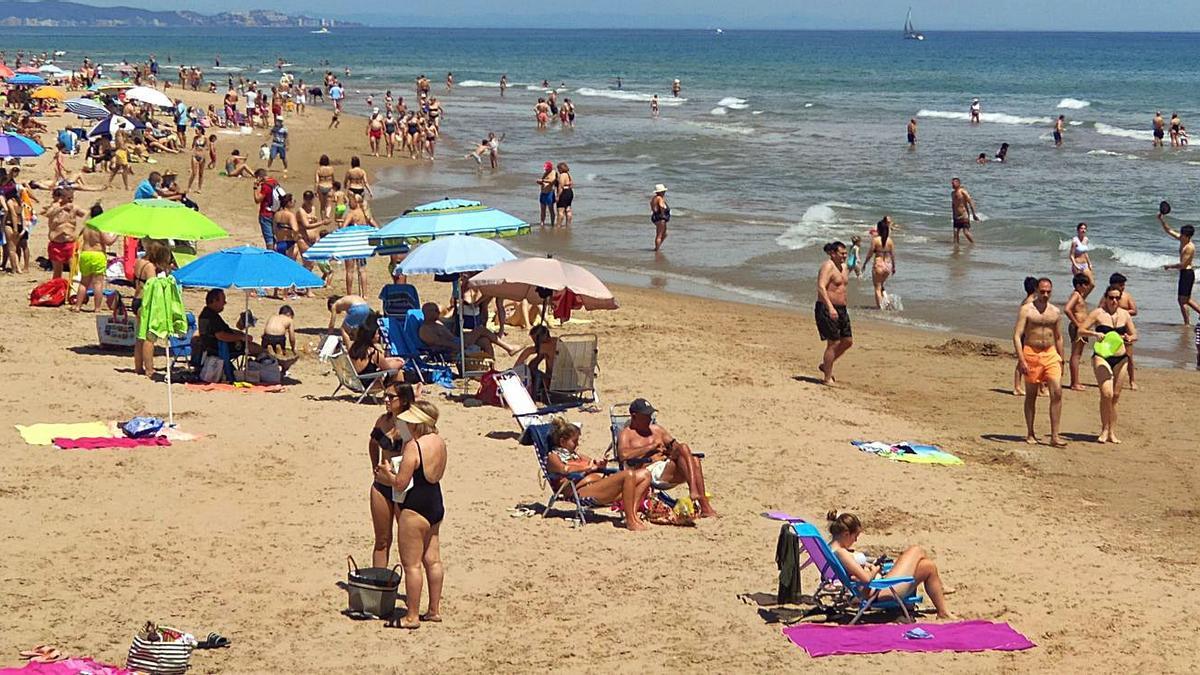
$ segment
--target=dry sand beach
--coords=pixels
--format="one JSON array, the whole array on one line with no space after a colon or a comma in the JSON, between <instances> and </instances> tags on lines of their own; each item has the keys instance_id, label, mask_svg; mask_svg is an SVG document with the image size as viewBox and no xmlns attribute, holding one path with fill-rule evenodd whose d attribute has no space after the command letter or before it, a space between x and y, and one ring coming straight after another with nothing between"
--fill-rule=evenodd
<instances>
[{"instance_id":1,"label":"dry sand beach","mask_svg":"<svg viewBox=\"0 0 1200 675\"><path fill-rule=\"evenodd\" d=\"M442 530L445 622L410 632L343 617L345 556L370 560L368 431L383 407L327 398L336 381L310 353L291 372L298 382L275 394L202 393L175 387L176 421L203 439L166 448L72 451L24 444L12 424L121 419L140 413L165 414L165 385L134 376L128 355L98 352L92 316L26 306L29 290L48 273L0 277L4 322L0 494L0 665L16 665L18 650L43 643L121 664L134 632L149 618L203 635L214 630L233 639L230 649L195 653L192 670L202 673L640 671L819 671L1194 672L1200 510L1194 401L1200 397L1200 381L1188 371L1140 369L1140 391L1125 393L1121 403L1123 446L1097 445L1097 389L1064 393L1065 450L1024 444L1020 402L1007 393L1014 363L1005 344L995 354L976 339L856 322L856 345L839 364L839 388L815 385L820 348L808 305L791 312L616 286L620 311L588 314L558 332L596 332L600 338L602 412L570 412L583 426L581 451L600 456L608 440L606 405L644 395L660 409L659 422L706 455L706 478L721 519L634 535L603 521L575 529L567 518L513 518L509 509L546 498L532 450L516 443L516 424L503 408L467 408L434 392L451 458L443 483L447 514ZM1039 646L1023 653L905 654L811 659L763 619L755 600L774 594L776 523L758 515L773 508L817 520L831 507L855 512L865 520L864 548L895 554L911 543L924 546L939 563L955 615L1009 622ZM301 192L322 151L344 162L365 145L361 120L346 117L340 130L327 132L328 112L311 108L308 117L292 118L292 192ZM203 245L202 251L259 241L248 182L213 176L197 201L233 238ZM914 440L938 444L967 462L959 467L906 465L858 452L851 439ZM293 302L304 343L316 342L327 317L323 293ZM221 136L221 161L232 145L253 156L264 136ZM448 286L417 279L423 297L443 299ZM250 304L260 318L274 312L280 302L256 298ZM127 192L101 192L105 207L124 202ZM383 263L371 263L373 289L383 281ZM189 309L201 309L202 293L186 292ZM184 170L185 154L159 164ZM1048 433L1042 398L1038 431Z\"/></svg>"}]
</instances>

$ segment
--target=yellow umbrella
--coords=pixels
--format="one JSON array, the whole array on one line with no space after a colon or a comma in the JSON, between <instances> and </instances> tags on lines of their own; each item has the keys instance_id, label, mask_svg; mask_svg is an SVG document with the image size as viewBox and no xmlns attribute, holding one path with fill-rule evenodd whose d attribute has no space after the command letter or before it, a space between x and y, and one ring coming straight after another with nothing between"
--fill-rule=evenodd
<instances>
[{"instance_id":1,"label":"yellow umbrella","mask_svg":"<svg viewBox=\"0 0 1200 675\"><path fill-rule=\"evenodd\" d=\"M41 86L31 93L32 98L39 99L48 99L65 100L65 96L63 92L56 88L51 86Z\"/></svg>"}]
</instances>

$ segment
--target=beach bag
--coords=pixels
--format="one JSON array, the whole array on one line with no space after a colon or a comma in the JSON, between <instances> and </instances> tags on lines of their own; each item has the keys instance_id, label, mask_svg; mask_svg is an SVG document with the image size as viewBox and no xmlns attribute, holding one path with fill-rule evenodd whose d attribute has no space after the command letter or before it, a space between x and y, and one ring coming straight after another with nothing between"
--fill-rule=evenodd
<instances>
[{"instance_id":1,"label":"beach bag","mask_svg":"<svg viewBox=\"0 0 1200 675\"><path fill-rule=\"evenodd\" d=\"M142 438L151 437L157 435L164 425L164 421L158 418L137 416L122 425L122 429L128 438Z\"/></svg>"},{"instance_id":2,"label":"beach bag","mask_svg":"<svg viewBox=\"0 0 1200 675\"><path fill-rule=\"evenodd\" d=\"M145 631L134 636L127 658L126 668L147 673L151 675L185 675L190 665L190 658L195 645L184 641L184 634L177 630L148 622Z\"/></svg>"},{"instance_id":3,"label":"beach bag","mask_svg":"<svg viewBox=\"0 0 1200 675\"><path fill-rule=\"evenodd\" d=\"M348 569L346 587L348 594L348 614L359 615L365 614L378 618L390 618L394 612L396 599L401 576L398 571L400 564L390 568L359 568L351 555L347 557Z\"/></svg>"},{"instance_id":4,"label":"beach bag","mask_svg":"<svg viewBox=\"0 0 1200 675\"><path fill-rule=\"evenodd\" d=\"M199 375L200 379L204 382L213 383L218 383L224 381L224 360L217 356L205 355L203 359Z\"/></svg>"},{"instance_id":5,"label":"beach bag","mask_svg":"<svg viewBox=\"0 0 1200 675\"><path fill-rule=\"evenodd\" d=\"M276 182L272 185L271 200L271 212L278 212L282 206L282 199L288 194L284 188Z\"/></svg>"},{"instance_id":6,"label":"beach bag","mask_svg":"<svg viewBox=\"0 0 1200 675\"><path fill-rule=\"evenodd\" d=\"M68 281L64 278L60 277L51 279L35 287L30 293L30 306L55 307L62 306L66 302L68 291Z\"/></svg>"},{"instance_id":7,"label":"beach bag","mask_svg":"<svg viewBox=\"0 0 1200 675\"><path fill-rule=\"evenodd\" d=\"M498 384L496 380L498 373L495 369L490 369L480 377L480 387L476 397L486 405L504 407L499 394Z\"/></svg>"}]
</instances>

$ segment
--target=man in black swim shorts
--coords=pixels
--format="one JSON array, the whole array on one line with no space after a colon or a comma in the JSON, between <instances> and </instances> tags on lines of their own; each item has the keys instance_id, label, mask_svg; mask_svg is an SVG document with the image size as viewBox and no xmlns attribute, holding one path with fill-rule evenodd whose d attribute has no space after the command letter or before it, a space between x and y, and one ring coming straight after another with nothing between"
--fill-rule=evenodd
<instances>
[{"instance_id":1,"label":"man in black swim shorts","mask_svg":"<svg viewBox=\"0 0 1200 675\"><path fill-rule=\"evenodd\" d=\"M974 241L970 230L972 220L979 221L973 200L966 189L962 187L960 179L956 177L951 181L952 191L952 206L953 242L957 246L960 240L960 231L972 245Z\"/></svg>"},{"instance_id":2,"label":"man in black swim shorts","mask_svg":"<svg viewBox=\"0 0 1200 675\"><path fill-rule=\"evenodd\" d=\"M1191 225L1183 225L1178 232L1170 228L1166 221L1166 216L1160 211L1158 218L1163 229L1168 235L1179 241L1179 262L1175 264L1164 265L1165 270L1175 269L1179 271L1177 290L1177 299L1182 315L1184 325L1188 325L1190 321L1188 309L1190 308L1200 314L1200 304L1191 297L1195 282L1195 272L1193 265L1195 250L1195 245L1192 240L1196 229Z\"/></svg>"},{"instance_id":3,"label":"man in black swim shorts","mask_svg":"<svg viewBox=\"0 0 1200 675\"><path fill-rule=\"evenodd\" d=\"M817 284L817 298L814 310L815 321L820 337L826 344L820 367L823 377L822 384L831 384L836 381L833 372L834 363L853 345L851 326L847 308L848 269L846 263L848 256L846 246L839 240L826 245L824 249L829 258L819 269Z\"/></svg>"}]
</instances>

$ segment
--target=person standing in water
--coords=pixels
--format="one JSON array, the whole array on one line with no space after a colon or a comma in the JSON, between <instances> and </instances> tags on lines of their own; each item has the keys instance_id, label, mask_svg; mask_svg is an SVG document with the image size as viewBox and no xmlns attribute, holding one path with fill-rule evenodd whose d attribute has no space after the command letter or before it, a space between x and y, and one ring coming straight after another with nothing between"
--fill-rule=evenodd
<instances>
[{"instance_id":1,"label":"person standing in water","mask_svg":"<svg viewBox=\"0 0 1200 675\"><path fill-rule=\"evenodd\" d=\"M555 225L555 205L557 196L555 191L558 183L558 175L552 162L548 161L544 165L544 173L537 181L540 191L539 197L540 211L540 226L545 227L548 213L551 227Z\"/></svg>"},{"instance_id":2,"label":"person standing in water","mask_svg":"<svg viewBox=\"0 0 1200 675\"><path fill-rule=\"evenodd\" d=\"M672 87L672 96L678 98L680 94L681 88L681 81L677 78L673 80Z\"/></svg>"},{"instance_id":3,"label":"person standing in water","mask_svg":"<svg viewBox=\"0 0 1200 675\"><path fill-rule=\"evenodd\" d=\"M1163 147L1164 127L1164 122L1161 111L1156 111L1156 112L1152 121L1153 133L1153 138L1152 147Z\"/></svg>"},{"instance_id":4,"label":"person standing in water","mask_svg":"<svg viewBox=\"0 0 1200 675\"><path fill-rule=\"evenodd\" d=\"M1061 147L1063 142L1063 135L1065 120L1065 115L1060 114L1054 124L1053 136L1056 148Z\"/></svg>"},{"instance_id":5,"label":"person standing in water","mask_svg":"<svg viewBox=\"0 0 1200 675\"><path fill-rule=\"evenodd\" d=\"M819 335L826 345L819 368L823 375L822 383L828 385L836 382L833 372L834 363L853 345L851 324L847 306L848 269L845 265L848 257L846 246L840 240L825 244L824 251L830 258L820 266L817 282L817 298L814 310L815 320Z\"/></svg>"},{"instance_id":6,"label":"person standing in water","mask_svg":"<svg viewBox=\"0 0 1200 675\"><path fill-rule=\"evenodd\" d=\"M1179 231L1172 230L1166 220L1166 215L1160 211L1158 218L1163 229L1166 234L1179 242L1179 262L1175 264L1164 265L1164 270L1178 270L1177 299L1184 325L1190 325L1189 308L1200 314L1200 303L1191 298L1195 282L1195 272L1193 265L1195 246L1193 239L1195 228L1191 225L1183 225Z\"/></svg>"},{"instance_id":7,"label":"person standing in water","mask_svg":"<svg viewBox=\"0 0 1200 675\"><path fill-rule=\"evenodd\" d=\"M503 97L505 96L505 92L508 87L508 80L506 74L502 74L499 83L500 96Z\"/></svg>"},{"instance_id":8,"label":"person standing in water","mask_svg":"<svg viewBox=\"0 0 1200 675\"><path fill-rule=\"evenodd\" d=\"M970 122L973 124L979 124L981 120L981 105L978 98L973 98L969 108L969 112Z\"/></svg>"},{"instance_id":9,"label":"person standing in water","mask_svg":"<svg viewBox=\"0 0 1200 675\"><path fill-rule=\"evenodd\" d=\"M1026 442L1033 445L1039 442L1034 430L1034 421L1040 384L1048 384L1050 397L1051 446L1066 447L1059 434L1062 403L1061 381L1063 357L1063 341L1060 328L1061 311L1051 303L1052 281L1044 277L1038 280L1035 297L1032 303L1022 305L1014 329L1013 342L1017 357L1018 370L1025 376L1026 388L1024 407L1024 415L1027 428Z\"/></svg>"},{"instance_id":10,"label":"person standing in water","mask_svg":"<svg viewBox=\"0 0 1200 675\"><path fill-rule=\"evenodd\" d=\"M970 230L972 220L977 221L979 220L972 197L962 185L960 179L956 177L951 180L952 192L951 196L952 202L953 242L956 247L960 242L960 233L965 236L969 243L973 244L974 240Z\"/></svg>"},{"instance_id":11,"label":"person standing in water","mask_svg":"<svg viewBox=\"0 0 1200 675\"><path fill-rule=\"evenodd\" d=\"M1094 274L1089 255L1090 243L1087 235L1088 227L1087 223L1082 222L1077 225L1077 235L1070 241L1069 255L1070 271L1071 275L1084 274L1094 283Z\"/></svg>"},{"instance_id":12,"label":"person standing in water","mask_svg":"<svg viewBox=\"0 0 1200 675\"><path fill-rule=\"evenodd\" d=\"M659 252L663 243L667 237L667 226L671 217L670 207L664 198L668 188L662 184L657 184L654 189L654 194L650 201L651 221L656 229L654 251Z\"/></svg>"},{"instance_id":13,"label":"person standing in water","mask_svg":"<svg viewBox=\"0 0 1200 675\"><path fill-rule=\"evenodd\" d=\"M653 94L650 103L651 112L653 118L657 119L659 116L659 102L657 94Z\"/></svg>"},{"instance_id":14,"label":"person standing in water","mask_svg":"<svg viewBox=\"0 0 1200 675\"><path fill-rule=\"evenodd\" d=\"M915 118L910 118L910 119L907 125L907 139L910 149L915 149L916 144L918 124Z\"/></svg>"},{"instance_id":15,"label":"person standing in water","mask_svg":"<svg viewBox=\"0 0 1200 675\"><path fill-rule=\"evenodd\" d=\"M573 213L572 209L573 199L573 183L568 164L561 161L557 166L558 177L557 182L557 191L558 195L556 201L557 214L556 223L565 227L570 227L573 221Z\"/></svg>"},{"instance_id":16,"label":"person standing in water","mask_svg":"<svg viewBox=\"0 0 1200 675\"><path fill-rule=\"evenodd\" d=\"M1181 121L1177 113L1172 113L1170 120L1169 133L1171 141L1172 147L1178 147L1180 144L1180 137Z\"/></svg>"},{"instance_id":17,"label":"person standing in water","mask_svg":"<svg viewBox=\"0 0 1200 675\"><path fill-rule=\"evenodd\" d=\"M890 239L890 230L892 222L890 216L886 216L878 222L876 228L876 234L872 240L871 247L864 262L864 269L868 260L872 262L872 278L877 309L884 309L887 298L884 285L888 279L895 271L894 240Z\"/></svg>"}]
</instances>

